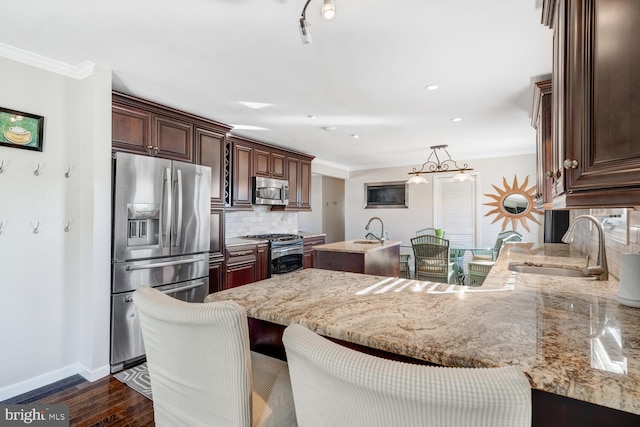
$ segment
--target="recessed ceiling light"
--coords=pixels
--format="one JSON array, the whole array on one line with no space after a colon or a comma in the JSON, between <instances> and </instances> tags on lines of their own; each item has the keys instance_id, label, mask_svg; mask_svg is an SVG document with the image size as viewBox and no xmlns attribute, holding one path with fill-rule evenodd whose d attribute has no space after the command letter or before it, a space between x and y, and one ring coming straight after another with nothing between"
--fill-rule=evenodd
<instances>
[{"instance_id":1,"label":"recessed ceiling light","mask_svg":"<svg viewBox=\"0 0 640 427\"><path fill-rule=\"evenodd\" d=\"M318 118L318 116L316 115L307 115L307 116L309 119L314 120Z\"/></svg>"},{"instance_id":2,"label":"recessed ceiling light","mask_svg":"<svg viewBox=\"0 0 640 427\"><path fill-rule=\"evenodd\" d=\"M242 101L238 101L238 103L252 109L260 109L271 106L274 104L266 103L254 102Z\"/></svg>"},{"instance_id":3,"label":"recessed ceiling light","mask_svg":"<svg viewBox=\"0 0 640 427\"><path fill-rule=\"evenodd\" d=\"M352 137L355 139L359 138L361 136L358 134L351 134L351 138Z\"/></svg>"},{"instance_id":4,"label":"recessed ceiling light","mask_svg":"<svg viewBox=\"0 0 640 427\"><path fill-rule=\"evenodd\" d=\"M458 122L462 121L462 118L458 117L454 118L452 118L451 121L454 122Z\"/></svg>"},{"instance_id":5,"label":"recessed ceiling light","mask_svg":"<svg viewBox=\"0 0 640 427\"><path fill-rule=\"evenodd\" d=\"M323 127L322 129L329 132L337 130L335 129L337 128L333 126L329 126L327 127Z\"/></svg>"},{"instance_id":6,"label":"recessed ceiling light","mask_svg":"<svg viewBox=\"0 0 640 427\"><path fill-rule=\"evenodd\" d=\"M439 86L434 84L431 84L424 87L428 90L435 90L439 89Z\"/></svg>"}]
</instances>

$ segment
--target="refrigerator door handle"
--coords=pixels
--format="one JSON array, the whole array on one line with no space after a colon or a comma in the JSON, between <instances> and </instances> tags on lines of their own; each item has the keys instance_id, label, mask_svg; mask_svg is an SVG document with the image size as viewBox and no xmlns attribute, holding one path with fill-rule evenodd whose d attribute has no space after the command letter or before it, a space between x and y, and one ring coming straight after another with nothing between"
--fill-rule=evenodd
<instances>
[{"instance_id":1,"label":"refrigerator door handle","mask_svg":"<svg viewBox=\"0 0 640 427\"><path fill-rule=\"evenodd\" d=\"M163 189L164 218L165 222L162 237L162 246L167 247L171 236L172 210L173 201L172 198L172 190L171 186L172 182L171 176L171 172L170 168L165 168L165 175Z\"/></svg>"},{"instance_id":2,"label":"refrigerator door handle","mask_svg":"<svg viewBox=\"0 0 640 427\"><path fill-rule=\"evenodd\" d=\"M177 265L188 264L200 261L199 259L188 259L186 260L181 260L162 262L150 264L136 265L129 265L124 269L127 271L142 270L162 267L169 266Z\"/></svg>"},{"instance_id":3,"label":"refrigerator door handle","mask_svg":"<svg viewBox=\"0 0 640 427\"><path fill-rule=\"evenodd\" d=\"M184 291L200 287L204 285L205 283L206 282L202 281L201 282L181 287L162 291L165 294L169 295L183 291Z\"/></svg>"},{"instance_id":4,"label":"refrigerator door handle","mask_svg":"<svg viewBox=\"0 0 640 427\"><path fill-rule=\"evenodd\" d=\"M174 230L176 230L176 238L173 246L178 247L180 246L182 230L183 214L183 196L182 173L182 169L176 169L177 187L177 217L174 226Z\"/></svg>"}]
</instances>

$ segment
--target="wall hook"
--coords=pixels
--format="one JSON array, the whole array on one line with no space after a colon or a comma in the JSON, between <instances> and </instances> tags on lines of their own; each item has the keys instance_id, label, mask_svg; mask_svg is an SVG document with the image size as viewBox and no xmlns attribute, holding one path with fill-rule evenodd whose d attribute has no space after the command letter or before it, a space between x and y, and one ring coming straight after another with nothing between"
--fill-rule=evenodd
<instances>
[{"instance_id":1,"label":"wall hook","mask_svg":"<svg viewBox=\"0 0 640 427\"><path fill-rule=\"evenodd\" d=\"M69 178L70 176L70 174L71 166L69 165L66 172L65 173L65 178Z\"/></svg>"},{"instance_id":2,"label":"wall hook","mask_svg":"<svg viewBox=\"0 0 640 427\"><path fill-rule=\"evenodd\" d=\"M68 220L66 226L65 224L64 231L69 233L70 229L71 220Z\"/></svg>"},{"instance_id":3,"label":"wall hook","mask_svg":"<svg viewBox=\"0 0 640 427\"><path fill-rule=\"evenodd\" d=\"M33 229L33 234L38 234L39 230L39 220L35 226L34 226L32 222L31 221L31 226Z\"/></svg>"},{"instance_id":4,"label":"wall hook","mask_svg":"<svg viewBox=\"0 0 640 427\"><path fill-rule=\"evenodd\" d=\"M4 159L0 164L0 173L3 173L4 171Z\"/></svg>"},{"instance_id":5,"label":"wall hook","mask_svg":"<svg viewBox=\"0 0 640 427\"><path fill-rule=\"evenodd\" d=\"M37 167L34 171L34 175L37 176L39 176L40 165L41 164L37 163Z\"/></svg>"}]
</instances>

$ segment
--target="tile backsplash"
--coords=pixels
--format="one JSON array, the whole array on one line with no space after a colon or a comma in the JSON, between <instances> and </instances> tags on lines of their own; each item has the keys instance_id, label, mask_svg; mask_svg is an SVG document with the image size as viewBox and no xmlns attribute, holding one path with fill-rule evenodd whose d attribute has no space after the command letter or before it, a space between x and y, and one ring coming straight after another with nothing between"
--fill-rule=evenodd
<instances>
[{"instance_id":1,"label":"tile backsplash","mask_svg":"<svg viewBox=\"0 0 640 427\"><path fill-rule=\"evenodd\" d=\"M298 216L297 212L271 211L269 206L254 206L252 211L237 211L225 212L225 238L231 238L252 235L270 233L298 233Z\"/></svg>"},{"instance_id":2,"label":"tile backsplash","mask_svg":"<svg viewBox=\"0 0 640 427\"><path fill-rule=\"evenodd\" d=\"M618 278L620 274L620 262L622 253L636 253L640 252L640 210L628 209L626 211L627 243L621 242L619 236L615 236L605 226L605 236L607 259L610 274ZM591 227L587 221L574 229L574 238L571 244L575 246L583 252L591 255L592 259L591 263L595 265L597 254L598 243L597 234ZM593 210L572 210L570 216L570 221L579 215L586 214L593 214ZM606 216L608 210L600 209L597 214ZM614 211L620 211L619 208Z\"/></svg>"}]
</instances>

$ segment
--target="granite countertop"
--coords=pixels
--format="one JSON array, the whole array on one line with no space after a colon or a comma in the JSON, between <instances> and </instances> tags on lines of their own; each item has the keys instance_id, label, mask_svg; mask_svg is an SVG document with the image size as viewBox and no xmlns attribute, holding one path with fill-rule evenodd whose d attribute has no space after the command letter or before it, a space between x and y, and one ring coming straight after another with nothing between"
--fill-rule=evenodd
<instances>
[{"instance_id":1,"label":"granite countertop","mask_svg":"<svg viewBox=\"0 0 640 427\"><path fill-rule=\"evenodd\" d=\"M229 238L225 239L225 246L228 247L255 244L268 243L268 240L262 239L256 239L241 237L235 237L233 238Z\"/></svg>"},{"instance_id":2,"label":"granite countertop","mask_svg":"<svg viewBox=\"0 0 640 427\"><path fill-rule=\"evenodd\" d=\"M326 237L326 233L309 232L299 231L297 234L302 237L304 238L321 237Z\"/></svg>"},{"instance_id":3,"label":"granite countertop","mask_svg":"<svg viewBox=\"0 0 640 427\"><path fill-rule=\"evenodd\" d=\"M375 240L353 239L355 240L344 241L314 246L314 250L338 252L361 253L366 253L376 251L378 250L400 245L401 241L386 241L382 244Z\"/></svg>"},{"instance_id":4,"label":"granite countertop","mask_svg":"<svg viewBox=\"0 0 640 427\"><path fill-rule=\"evenodd\" d=\"M232 299L245 307L249 316L282 325L300 323L322 335L446 366L485 367L517 365L529 376L532 388L640 415L640 310L620 305L616 299L618 283L615 279L609 281L519 273L508 270L510 262L529 262L573 266L585 266L584 255L564 244L545 244L511 243L506 246L482 286L477 288L325 270L307 269L209 295L205 301Z\"/></svg>"}]
</instances>

